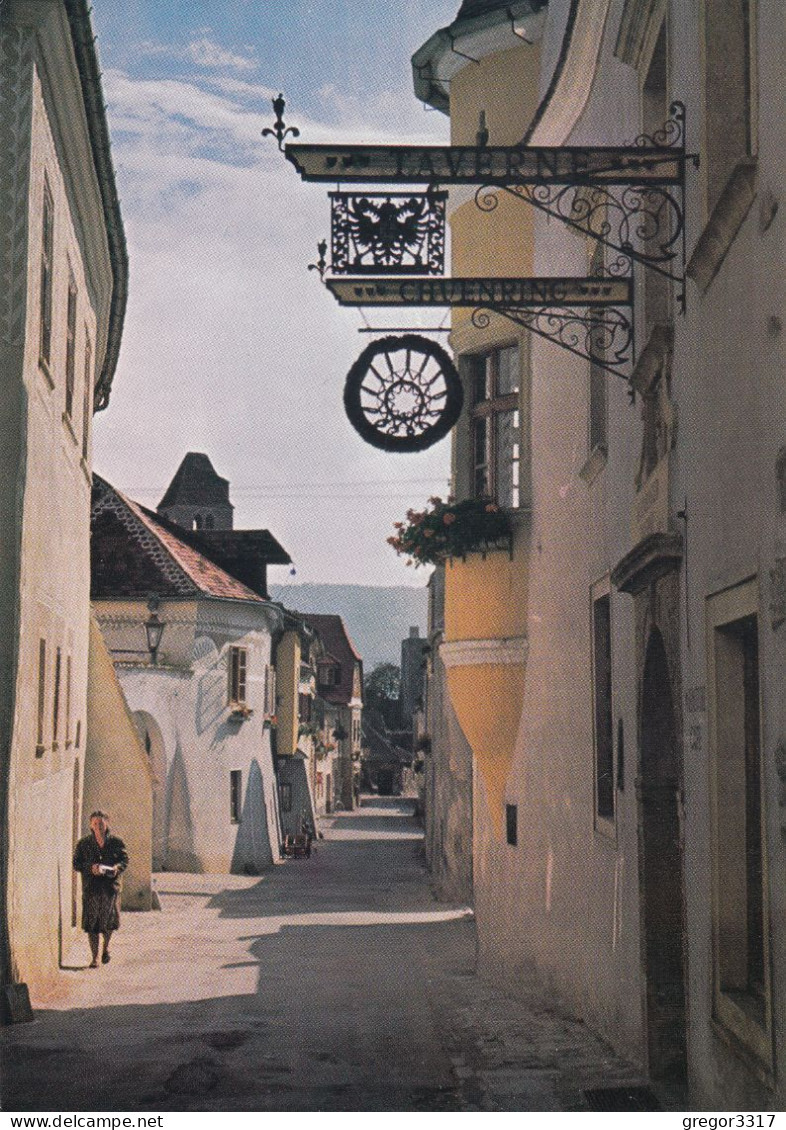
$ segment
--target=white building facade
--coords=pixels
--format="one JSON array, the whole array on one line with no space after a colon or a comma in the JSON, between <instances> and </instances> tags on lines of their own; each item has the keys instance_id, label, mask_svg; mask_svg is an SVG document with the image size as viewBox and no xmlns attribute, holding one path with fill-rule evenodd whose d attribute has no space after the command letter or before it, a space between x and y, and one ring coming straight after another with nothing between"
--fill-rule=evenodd
<instances>
[{"instance_id":1,"label":"white building facade","mask_svg":"<svg viewBox=\"0 0 786 1130\"><path fill-rule=\"evenodd\" d=\"M481 485L509 510L513 528L512 560L495 555L446 567L445 691L474 753L474 886L482 965L510 985L533 963L559 996L641 1065L654 1081L687 1079L696 1108L779 1110L782 1105L786 1023L783 800L786 766L783 693L786 658L784 296L784 181L786 126L779 99L786 28L775 0L725 0L697 7L682 0L554 0L508 5L466 0L449 36L432 39L415 57L416 91L450 115L454 142L471 145L483 110L491 144L618 146L657 131L684 103L687 150L701 159L686 165L684 266L678 234L670 279L638 264L635 269L635 355L621 379L498 317L482 328L455 314L451 340L466 380L467 407L454 436L454 476L459 498L477 491L483 463L477 419L491 413L498 460ZM453 269L456 275L595 276L612 274L619 252L604 246L590 220L582 233L512 197L485 212L462 191L452 195ZM570 199L573 219L594 211L614 222L614 202L585 188ZM496 685L496 709L486 709L482 690Z\"/></svg>"},{"instance_id":2,"label":"white building facade","mask_svg":"<svg viewBox=\"0 0 786 1130\"><path fill-rule=\"evenodd\" d=\"M93 505L93 608L150 761L153 775L153 865L158 870L255 874L280 859L281 827L270 737L277 710L276 674L272 659L273 638L283 627L283 611L241 583L184 541L178 528L124 498L102 481L97 479ZM154 664L147 645L145 625L152 610L165 626Z\"/></svg>"},{"instance_id":3,"label":"white building facade","mask_svg":"<svg viewBox=\"0 0 786 1130\"><path fill-rule=\"evenodd\" d=\"M127 282L125 246L111 163L98 66L86 2L38 1L3 4L0 22L0 368L3 375L0 406L4 440L0 481L1 550L0 739L2 743L0 905L4 956L3 981L46 989L76 935L77 911L71 864L73 845L80 833L85 748L89 627L89 516L92 414L106 404L119 346Z\"/></svg>"}]
</instances>

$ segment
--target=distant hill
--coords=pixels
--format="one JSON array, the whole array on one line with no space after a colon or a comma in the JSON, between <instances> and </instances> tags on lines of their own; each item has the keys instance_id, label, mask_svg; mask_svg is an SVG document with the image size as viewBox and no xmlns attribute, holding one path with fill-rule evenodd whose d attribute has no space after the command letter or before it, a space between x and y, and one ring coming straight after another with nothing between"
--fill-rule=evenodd
<instances>
[{"instance_id":1,"label":"distant hill","mask_svg":"<svg viewBox=\"0 0 786 1130\"><path fill-rule=\"evenodd\" d=\"M390 587L320 584L269 585L271 599L294 611L341 615L352 639L363 660L366 673L379 663L386 662L400 664L400 641L408 636L410 626L418 626L423 637L426 633L427 615L427 589L402 586Z\"/></svg>"}]
</instances>

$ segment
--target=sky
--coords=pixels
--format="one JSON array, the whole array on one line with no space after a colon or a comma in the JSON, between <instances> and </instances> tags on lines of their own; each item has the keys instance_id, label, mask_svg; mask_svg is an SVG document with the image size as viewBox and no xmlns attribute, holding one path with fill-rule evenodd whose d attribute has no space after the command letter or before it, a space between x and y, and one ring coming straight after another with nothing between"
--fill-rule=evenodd
<instances>
[{"instance_id":1,"label":"sky","mask_svg":"<svg viewBox=\"0 0 786 1130\"><path fill-rule=\"evenodd\" d=\"M287 98L286 122L299 126L302 141L446 143L448 119L421 106L412 92L410 57L437 29L452 22L460 0L94 0L93 11L116 174L129 250L130 292L120 356L109 407L95 418L94 468L121 491L154 508L187 451L207 452L219 474L230 480L236 528L268 528L292 556L296 573L274 566L270 581L300 583L425 584L426 573L408 568L386 543L394 522L435 494L447 494L449 439L418 455L388 455L365 444L345 418L342 397L346 372L372 336L356 332L364 324L359 311L340 308L307 265L315 260L318 239L329 236L328 186L304 183L261 130L274 122L270 99L281 90ZM423 325L438 325L442 311L419 313Z\"/></svg>"}]
</instances>

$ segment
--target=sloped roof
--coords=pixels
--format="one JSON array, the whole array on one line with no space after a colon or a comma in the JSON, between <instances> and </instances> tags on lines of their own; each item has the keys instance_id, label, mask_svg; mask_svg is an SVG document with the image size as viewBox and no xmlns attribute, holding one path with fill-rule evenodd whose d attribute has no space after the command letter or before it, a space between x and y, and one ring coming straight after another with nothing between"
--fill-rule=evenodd
<instances>
[{"instance_id":1,"label":"sloped roof","mask_svg":"<svg viewBox=\"0 0 786 1130\"><path fill-rule=\"evenodd\" d=\"M106 350L102 369L97 379L94 392L94 407L97 412L107 406L118 358L127 302L128 284L128 255L111 153L110 137L101 80L101 72L87 0L64 0L84 103L89 136L103 207L113 281L110 305Z\"/></svg>"},{"instance_id":2,"label":"sloped roof","mask_svg":"<svg viewBox=\"0 0 786 1130\"><path fill-rule=\"evenodd\" d=\"M161 597L207 597L248 601L262 604L266 601L175 534L171 523L164 523L154 514L124 496L99 476L94 475L91 527L91 596L95 599L144 598L153 590Z\"/></svg>"},{"instance_id":3,"label":"sloped roof","mask_svg":"<svg viewBox=\"0 0 786 1130\"><path fill-rule=\"evenodd\" d=\"M217 474L208 456L203 453L189 452L183 459L158 506L159 510L178 505L232 505L229 500L229 481Z\"/></svg>"},{"instance_id":4,"label":"sloped roof","mask_svg":"<svg viewBox=\"0 0 786 1130\"><path fill-rule=\"evenodd\" d=\"M361 679L362 677L362 659L350 638L343 620L339 615L302 613L295 613L304 619L306 623L317 631L329 656L335 659L340 666L340 679L337 685L319 690L319 694L328 702L346 705L352 699L354 668L356 662L361 664Z\"/></svg>"}]
</instances>

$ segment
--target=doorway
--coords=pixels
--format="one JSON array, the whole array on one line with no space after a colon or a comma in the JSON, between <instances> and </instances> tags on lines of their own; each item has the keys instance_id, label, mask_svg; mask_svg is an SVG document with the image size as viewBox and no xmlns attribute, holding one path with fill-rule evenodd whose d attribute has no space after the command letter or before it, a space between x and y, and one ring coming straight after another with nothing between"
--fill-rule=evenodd
<instances>
[{"instance_id":1,"label":"doorway","mask_svg":"<svg viewBox=\"0 0 786 1130\"><path fill-rule=\"evenodd\" d=\"M648 1068L652 1079L684 1081L687 1072L684 937L683 848L680 821L680 767L672 689L665 646L660 632L653 628L647 644L642 687L639 799L640 809L640 873L643 958L645 989L645 1018Z\"/></svg>"}]
</instances>

